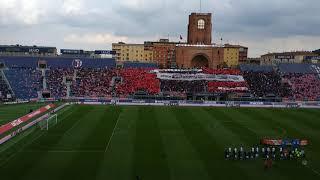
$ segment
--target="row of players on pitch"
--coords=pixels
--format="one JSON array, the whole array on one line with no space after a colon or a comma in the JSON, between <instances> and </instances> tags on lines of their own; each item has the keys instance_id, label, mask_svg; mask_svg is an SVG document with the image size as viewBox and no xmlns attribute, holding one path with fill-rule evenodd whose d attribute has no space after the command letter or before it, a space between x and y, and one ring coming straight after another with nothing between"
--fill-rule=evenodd
<instances>
[{"instance_id":1,"label":"row of players on pitch","mask_svg":"<svg viewBox=\"0 0 320 180\"><path fill-rule=\"evenodd\" d=\"M307 158L304 150L300 148L296 147L292 148L284 147L261 147L263 148L256 147L252 147L251 150L246 150L242 147L238 148L232 148L228 147L230 148L225 149L225 159L228 160L239 160L256 159L260 157L264 158L265 159L270 159L277 160L275 159L284 160L303 159Z\"/></svg>"}]
</instances>

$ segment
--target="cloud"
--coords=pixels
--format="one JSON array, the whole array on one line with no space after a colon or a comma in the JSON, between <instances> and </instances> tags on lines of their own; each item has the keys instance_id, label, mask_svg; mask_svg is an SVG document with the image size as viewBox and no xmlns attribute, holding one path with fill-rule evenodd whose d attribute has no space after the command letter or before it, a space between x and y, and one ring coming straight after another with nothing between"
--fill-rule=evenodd
<instances>
[{"instance_id":1,"label":"cloud","mask_svg":"<svg viewBox=\"0 0 320 180\"><path fill-rule=\"evenodd\" d=\"M62 6L62 13L66 15L80 15L84 13L85 11L84 1L80 0L64 0Z\"/></svg>"},{"instance_id":2,"label":"cloud","mask_svg":"<svg viewBox=\"0 0 320 180\"><path fill-rule=\"evenodd\" d=\"M4 0L0 2L0 14L1 24L10 24L14 23L32 25L32 24L36 24L39 20L39 16L43 13L41 9L37 6L37 1L35 0L20 0L22 1L14 0Z\"/></svg>"},{"instance_id":3,"label":"cloud","mask_svg":"<svg viewBox=\"0 0 320 180\"><path fill-rule=\"evenodd\" d=\"M141 42L169 36L176 38L181 34L186 37L187 32L188 14L199 11L199 1L190 0L98 0L0 0L0 42L40 42L44 44L55 44L59 47L71 46L89 48L123 40L129 42ZM320 45L316 43L320 35L320 21L319 0L271 0L267 1L257 0L211 0L202 2L202 12L213 12L214 40L218 40L222 37L230 42L249 46L250 57L261 53L272 51L281 44L285 43L284 49L318 49Z\"/></svg>"},{"instance_id":4,"label":"cloud","mask_svg":"<svg viewBox=\"0 0 320 180\"><path fill-rule=\"evenodd\" d=\"M116 42L128 42L129 38L125 36L116 36L112 34L102 34L99 33L95 34L85 34L81 35L77 34L71 34L67 35L64 39L64 42L69 43L94 44L99 44L103 45L110 44Z\"/></svg>"},{"instance_id":5,"label":"cloud","mask_svg":"<svg viewBox=\"0 0 320 180\"><path fill-rule=\"evenodd\" d=\"M297 35L299 36L294 36L279 38L271 38L263 39L262 41L248 40L244 42L244 43L250 47L255 47L250 49L249 48L250 54L253 57L257 57L263 54L265 54L269 52L277 52L298 51L309 51L314 50L319 48L320 37L318 35L317 37L311 36L303 36Z\"/></svg>"}]
</instances>

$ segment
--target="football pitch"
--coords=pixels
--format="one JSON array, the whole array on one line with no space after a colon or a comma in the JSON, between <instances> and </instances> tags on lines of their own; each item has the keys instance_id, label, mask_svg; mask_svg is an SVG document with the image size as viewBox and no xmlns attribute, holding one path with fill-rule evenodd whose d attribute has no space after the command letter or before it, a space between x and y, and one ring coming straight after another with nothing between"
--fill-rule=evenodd
<instances>
[{"instance_id":1,"label":"football pitch","mask_svg":"<svg viewBox=\"0 0 320 180\"><path fill-rule=\"evenodd\" d=\"M122 106L97 106L73 105L61 111L58 117L58 124L45 131L35 127L0 147L0 178L6 180L10 179L33 180L87 180L91 179L106 180L134 180L138 177L142 180L226 180L232 179L243 180L256 180L279 179L283 180L304 179L311 180L320 178L320 111L311 109L282 109L216 108L178 107ZM310 144L306 149L308 165L304 166L296 161L275 161L274 167L265 171L262 159L241 161L224 160L224 149L228 147L238 147L243 146L247 148L258 145L262 137L279 138L301 138L309 140ZM21 108L28 109L25 104L17 106L0 106L0 120L7 121L17 116L25 114L25 110L20 112Z\"/></svg>"}]
</instances>

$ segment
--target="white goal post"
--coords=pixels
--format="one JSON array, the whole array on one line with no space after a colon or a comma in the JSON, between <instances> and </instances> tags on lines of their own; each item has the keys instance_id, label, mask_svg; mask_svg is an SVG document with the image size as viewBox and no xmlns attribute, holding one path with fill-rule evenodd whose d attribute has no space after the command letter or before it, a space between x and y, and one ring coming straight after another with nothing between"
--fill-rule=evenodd
<instances>
[{"instance_id":1,"label":"white goal post","mask_svg":"<svg viewBox=\"0 0 320 180\"><path fill-rule=\"evenodd\" d=\"M42 121L41 120L38 124L41 130L49 130L49 128L57 124L58 122L58 116L57 114L53 114L51 115L47 118Z\"/></svg>"}]
</instances>

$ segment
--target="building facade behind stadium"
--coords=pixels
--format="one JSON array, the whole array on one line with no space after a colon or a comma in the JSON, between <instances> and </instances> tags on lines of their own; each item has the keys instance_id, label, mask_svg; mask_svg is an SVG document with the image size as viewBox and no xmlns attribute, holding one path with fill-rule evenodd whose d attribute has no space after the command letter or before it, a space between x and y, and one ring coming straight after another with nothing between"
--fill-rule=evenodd
<instances>
[{"instance_id":1,"label":"building facade behind stadium","mask_svg":"<svg viewBox=\"0 0 320 180\"><path fill-rule=\"evenodd\" d=\"M212 43L212 33L213 29L212 24L212 13L193 13L189 17L188 34L187 42L170 42L169 39L161 39L158 41L147 41L143 44L126 44L122 42L117 43L113 43L112 48L116 53L116 59L119 61L134 61L153 62L157 63L159 67L169 68L173 67L184 68L206 67L214 69L221 67L235 67L246 61L248 54L248 48L243 46L238 45L222 44L218 45ZM146 53L154 56L147 56ZM179 38L183 41L182 37Z\"/></svg>"},{"instance_id":2,"label":"building facade behind stadium","mask_svg":"<svg viewBox=\"0 0 320 180\"><path fill-rule=\"evenodd\" d=\"M291 64L298 63L320 63L320 55L315 52L317 51L311 52L313 51L292 51L294 52L289 52L273 53L269 53L261 56L260 63L261 61L261 65L273 65L291 63Z\"/></svg>"}]
</instances>

